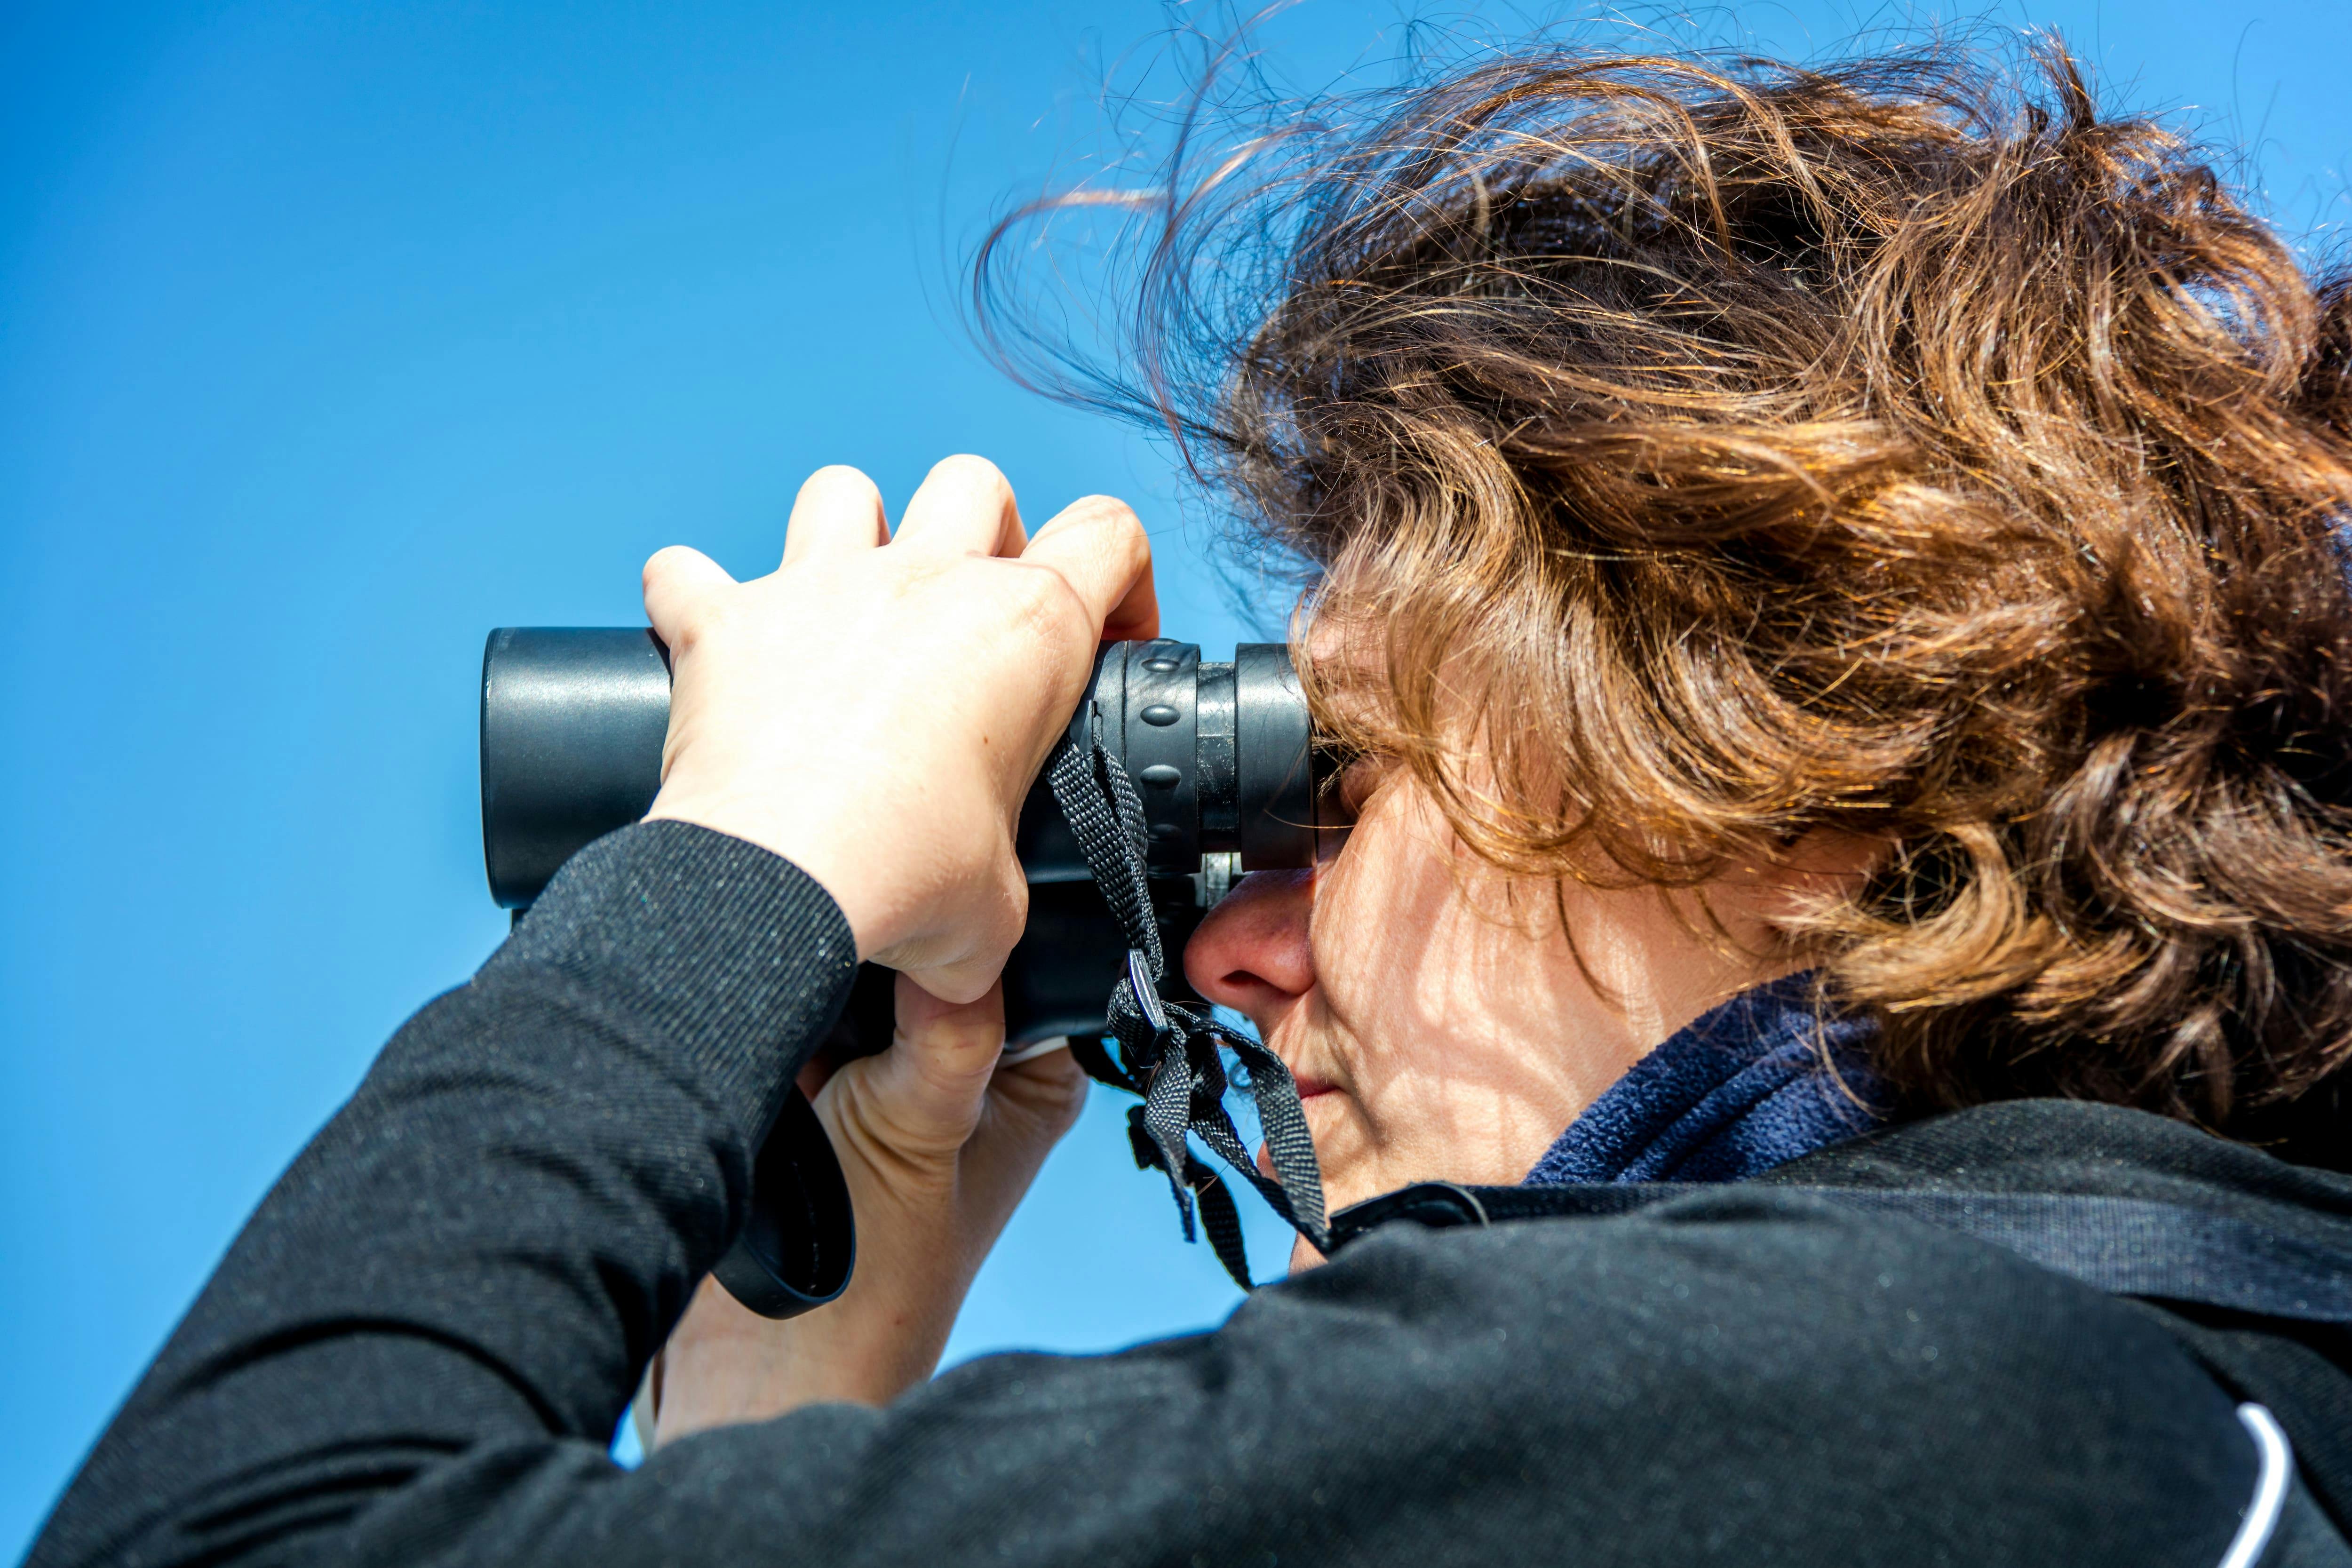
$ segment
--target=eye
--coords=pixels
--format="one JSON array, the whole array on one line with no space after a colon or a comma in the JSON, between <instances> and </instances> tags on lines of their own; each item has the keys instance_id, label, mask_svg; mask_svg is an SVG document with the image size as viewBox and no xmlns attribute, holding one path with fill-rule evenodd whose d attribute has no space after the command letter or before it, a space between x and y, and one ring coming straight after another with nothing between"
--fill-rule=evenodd
<instances>
[{"instance_id":1,"label":"eye","mask_svg":"<svg viewBox=\"0 0 2352 1568\"><path fill-rule=\"evenodd\" d=\"M1341 765L1326 784L1322 814L1326 820L1316 835L1318 864L1327 863L1336 857L1349 838L1352 827L1395 767L1393 760L1381 753L1358 753Z\"/></svg>"},{"instance_id":2,"label":"eye","mask_svg":"<svg viewBox=\"0 0 2352 1568\"><path fill-rule=\"evenodd\" d=\"M1360 816L1378 789L1394 769L1394 760L1383 754L1368 752L1356 755L1346 763L1334 781L1333 793L1345 820L1351 822Z\"/></svg>"}]
</instances>

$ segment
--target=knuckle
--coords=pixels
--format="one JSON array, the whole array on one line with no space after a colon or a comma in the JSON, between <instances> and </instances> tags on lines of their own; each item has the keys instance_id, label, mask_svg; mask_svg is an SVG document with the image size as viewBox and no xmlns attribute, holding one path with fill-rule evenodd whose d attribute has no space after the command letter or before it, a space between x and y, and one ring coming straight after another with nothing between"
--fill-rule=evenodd
<instances>
[{"instance_id":1,"label":"knuckle","mask_svg":"<svg viewBox=\"0 0 2352 1568\"><path fill-rule=\"evenodd\" d=\"M1108 495L1090 495L1075 501L1054 520L1055 529L1079 531L1090 537L1089 548L1107 550L1115 557L1129 563L1148 556L1150 548L1147 532L1136 512L1126 502Z\"/></svg>"},{"instance_id":2,"label":"knuckle","mask_svg":"<svg viewBox=\"0 0 2352 1568\"><path fill-rule=\"evenodd\" d=\"M866 477L866 470L841 463L827 463L800 483L800 493L793 497L793 509L806 505L838 505L842 508L878 508L882 503L882 488Z\"/></svg>"},{"instance_id":3,"label":"knuckle","mask_svg":"<svg viewBox=\"0 0 2352 1568\"><path fill-rule=\"evenodd\" d=\"M938 461L929 471L931 475L978 483L1010 487L1001 470L990 460L975 454L961 453L950 455Z\"/></svg>"},{"instance_id":4,"label":"knuckle","mask_svg":"<svg viewBox=\"0 0 2352 1568\"><path fill-rule=\"evenodd\" d=\"M1092 615L1077 589L1058 571L1050 566L1026 562L1014 563L1019 569L1015 579L1019 591L1018 615L1024 625L1046 636L1057 638L1076 631L1092 634Z\"/></svg>"},{"instance_id":5,"label":"knuckle","mask_svg":"<svg viewBox=\"0 0 2352 1568\"><path fill-rule=\"evenodd\" d=\"M930 469L929 479L941 480L971 493L981 503L1001 508L1010 503L1013 494L1012 485L998 467L987 458L971 454L956 454L942 459Z\"/></svg>"},{"instance_id":6,"label":"knuckle","mask_svg":"<svg viewBox=\"0 0 2352 1568\"><path fill-rule=\"evenodd\" d=\"M871 479L860 469L849 465L834 464L822 467L814 471L801 487L801 494L836 492L847 496L879 495L878 488Z\"/></svg>"},{"instance_id":7,"label":"knuckle","mask_svg":"<svg viewBox=\"0 0 2352 1568\"><path fill-rule=\"evenodd\" d=\"M1078 521L1123 532L1131 531L1139 538L1143 531L1139 518L1130 506L1118 498L1105 494L1092 494L1077 499L1066 510Z\"/></svg>"}]
</instances>

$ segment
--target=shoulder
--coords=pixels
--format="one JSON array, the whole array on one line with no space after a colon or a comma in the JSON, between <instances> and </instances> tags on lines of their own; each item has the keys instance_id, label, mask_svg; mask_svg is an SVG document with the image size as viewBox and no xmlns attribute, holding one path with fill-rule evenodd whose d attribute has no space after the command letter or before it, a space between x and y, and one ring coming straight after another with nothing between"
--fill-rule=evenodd
<instances>
[{"instance_id":1,"label":"shoulder","mask_svg":"<svg viewBox=\"0 0 2352 1568\"><path fill-rule=\"evenodd\" d=\"M1824 1563L2209 1565L2221 1561L2258 1482L2257 1452L2226 1396L2135 1310L1969 1239L1784 1193L1731 1187L1611 1219L1520 1221L1475 1231L1383 1226L1325 1266L1255 1294L1221 1329L1104 1357L992 1356L954 1370L881 1412L812 1412L677 1445L648 1469L797 1477L761 1493L758 1517L722 1521L730 1543L804 1541L824 1561L961 1561L975 1541L1031 1563L1259 1562L1480 1565L1532 1561L1813 1568Z\"/></svg>"},{"instance_id":2,"label":"shoulder","mask_svg":"<svg viewBox=\"0 0 2352 1568\"><path fill-rule=\"evenodd\" d=\"M2133 1309L1988 1245L1908 1221L1858 1213L1799 1194L1736 1186L1612 1217L1522 1221L1474 1231L1388 1226L1329 1264L1251 1301L1228 1331L1290 1340L1300 1355L1343 1325L1367 1417L1440 1366L1445 1404L1514 1433L1522 1456L1574 1471L1588 1504L1655 1532L1654 1550L1686 1553L1707 1539L1741 1539L1756 1562L1822 1560L1828 1528L1846 1551L1880 1538L1934 1543L1954 1562L2057 1561L2064 1533L2079 1530L2107 1562L2218 1562L2256 1479L2257 1459L2229 1399L2160 1329Z\"/></svg>"}]
</instances>

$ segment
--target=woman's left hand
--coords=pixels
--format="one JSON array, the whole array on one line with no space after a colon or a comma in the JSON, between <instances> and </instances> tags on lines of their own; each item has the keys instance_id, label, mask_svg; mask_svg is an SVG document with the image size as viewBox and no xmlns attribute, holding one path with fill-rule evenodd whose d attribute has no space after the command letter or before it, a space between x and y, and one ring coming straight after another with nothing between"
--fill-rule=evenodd
<instances>
[{"instance_id":1,"label":"woman's left hand","mask_svg":"<svg viewBox=\"0 0 2352 1568\"><path fill-rule=\"evenodd\" d=\"M897 978L895 1034L887 1051L843 1065L814 1095L814 1104L846 1177L857 1228L858 1252L851 1283L839 1300L782 1322L756 1316L707 1278L648 1376L656 1444L709 1426L769 1418L801 1405L827 1400L882 1404L932 1373L971 1280L1051 1149L1078 1117L1087 1082L1066 1048L1008 1066L1000 1062L1004 1021L1000 987L965 1005L940 1001L902 974Z\"/></svg>"}]
</instances>

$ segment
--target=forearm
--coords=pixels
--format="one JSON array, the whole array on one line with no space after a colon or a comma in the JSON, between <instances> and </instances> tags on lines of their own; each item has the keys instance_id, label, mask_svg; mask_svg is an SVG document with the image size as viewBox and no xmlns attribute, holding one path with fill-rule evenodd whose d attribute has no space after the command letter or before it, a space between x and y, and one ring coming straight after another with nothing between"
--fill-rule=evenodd
<instances>
[{"instance_id":1,"label":"forearm","mask_svg":"<svg viewBox=\"0 0 2352 1568\"><path fill-rule=\"evenodd\" d=\"M429 1004L394 1037L355 1095L273 1189L64 1499L33 1554L35 1563L278 1560L454 1455L507 1440L574 1439L598 1456L647 1360L740 1221L753 1148L801 1062L833 1023L856 966L851 931L824 890L785 861L742 842L682 824L647 824L584 851L473 982Z\"/></svg>"},{"instance_id":2,"label":"forearm","mask_svg":"<svg viewBox=\"0 0 2352 1568\"><path fill-rule=\"evenodd\" d=\"M844 468L821 471L796 500L783 569L744 584L689 549L665 550L646 569L647 616L670 655L674 690L656 818L582 852L476 982L432 1004L402 1031L355 1097L277 1186L70 1489L35 1552L37 1563L229 1562L362 1556L368 1528L450 1546L495 1490L561 1471L591 1485L612 1479L601 1451L643 1367L740 1218L753 1149L787 1087L843 1004L861 951L960 1008L985 998L1023 922L1013 826L1039 763L1066 723L1098 641L1156 631L1147 541L1130 511L1101 498L1071 508L1031 542L1001 473L967 458L940 464L892 532L870 481Z\"/></svg>"}]
</instances>

